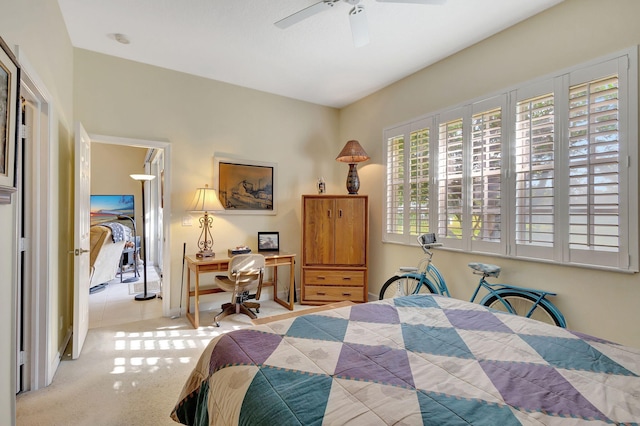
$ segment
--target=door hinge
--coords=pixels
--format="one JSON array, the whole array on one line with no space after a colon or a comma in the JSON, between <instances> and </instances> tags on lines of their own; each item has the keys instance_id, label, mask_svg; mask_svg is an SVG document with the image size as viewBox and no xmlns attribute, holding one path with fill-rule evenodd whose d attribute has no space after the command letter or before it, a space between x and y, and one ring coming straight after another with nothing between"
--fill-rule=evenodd
<instances>
[{"instance_id":1,"label":"door hinge","mask_svg":"<svg viewBox=\"0 0 640 426\"><path fill-rule=\"evenodd\" d=\"M26 238L22 237L19 241L19 251L22 252L27 251L28 241Z\"/></svg>"},{"instance_id":2,"label":"door hinge","mask_svg":"<svg viewBox=\"0 0 640 426\"><path fill-rule=\"evenodd\" d=\"M19 351L18 356L18 365L25 365L26 361L26 355L25 351Z\"/></svg>"},{"instance_id":3,"label":"door hinge","mask_svg":"<svg viewBox=\"0 0 640 426\"><path fill-rule=\"evenodd\" d=\"M20 137L21 139L25 139L27 134L27 125L23 124L21 124L19 129Z\"/></svg>"}]
</instances>

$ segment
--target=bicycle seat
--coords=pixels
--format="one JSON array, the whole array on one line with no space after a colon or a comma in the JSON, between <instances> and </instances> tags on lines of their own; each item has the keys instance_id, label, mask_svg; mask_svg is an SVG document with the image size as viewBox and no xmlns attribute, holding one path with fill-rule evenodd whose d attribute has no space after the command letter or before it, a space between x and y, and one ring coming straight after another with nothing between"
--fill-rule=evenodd
<instances>
[{"instance_id":1,"label":"bicycle seat","mask_svg":"<svg viewBox=\"0 0 640 426\"><path fill-rule=\"evenodd\" d=\"M474 270L480 272L484 275L494 277L498 277L501 271L501 269L498 265L480 263L476 262L472 262L467 265Z\"/></svg>"}]
</instances>

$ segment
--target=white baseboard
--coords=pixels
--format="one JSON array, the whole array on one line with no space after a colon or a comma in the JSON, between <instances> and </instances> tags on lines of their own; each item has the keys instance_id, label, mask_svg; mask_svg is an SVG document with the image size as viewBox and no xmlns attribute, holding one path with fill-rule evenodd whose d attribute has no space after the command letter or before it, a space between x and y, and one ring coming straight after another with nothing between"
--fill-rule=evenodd
<instances>
[{"instance_id":1,"label":"white baseboard","mask_svg":"<svg viewBox=\"0 0 640 426\"><path fill-rule=\"evenodd\" d=\"M68 327L66 334L56 354L51 361L48 371L48 375L45 386L49 386L51 383L67 347L71 339L72 335L73 327Z\"/></svg>"}]
</instances>

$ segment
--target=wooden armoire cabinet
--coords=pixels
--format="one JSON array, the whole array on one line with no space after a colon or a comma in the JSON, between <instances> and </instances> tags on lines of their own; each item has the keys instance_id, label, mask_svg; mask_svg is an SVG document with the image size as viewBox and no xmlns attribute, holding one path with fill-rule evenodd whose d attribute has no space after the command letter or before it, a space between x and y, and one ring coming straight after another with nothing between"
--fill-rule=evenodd
<instances>
[{"instance_id":1,"label":"wooden armoire cabinet","mask_svg":"<svg viewBox=\"0 0 640 426\"><path fill-rule=\"evenodd\" d=\"M301 304L322 304L340 301L367 302L368 296L368 197L356 195L303 195L302 200L302 253L301 276Z\"/></svg>"}]
</instances>

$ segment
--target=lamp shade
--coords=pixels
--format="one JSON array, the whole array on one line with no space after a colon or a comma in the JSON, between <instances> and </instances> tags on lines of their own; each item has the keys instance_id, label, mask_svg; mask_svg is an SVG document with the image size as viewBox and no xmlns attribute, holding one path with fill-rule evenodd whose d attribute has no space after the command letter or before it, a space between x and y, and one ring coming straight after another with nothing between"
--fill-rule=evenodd
<instances>
[{"instance_id":1,"label":"lamp shade","mask_svg":"<svg viewBox=\"0 0 640 426\"><path fill-rule=\"evenodd\" d=\"M365 161L370 158L362 147L357 140L349 140L345 145L342 150L337 157L336 160L341 162L348 163L356 163Z\"/></svg>"},{"instance_id":2,"label":"lamp shade","mask_svg":"<svg viewBox=\"0 0 640 426\"><path fill-rule=\"evenodd\" d=\"M188 211L197 212L208 212L223 211L225 210L219 199L215 190L206 185L202 188L197 188L195 195Z\"/></svg>"},{"instance_id":3,"label":"lamp shade","mask_svg":"<svg viewBox=\"0 0 640 426\"><path fill-rule=\"evenodd\" d=\"M149 181L154 179L155 177L154 175L142 174L131 174L130 177L135 180L142 181Z\"/></svg>"}]
</instances>

